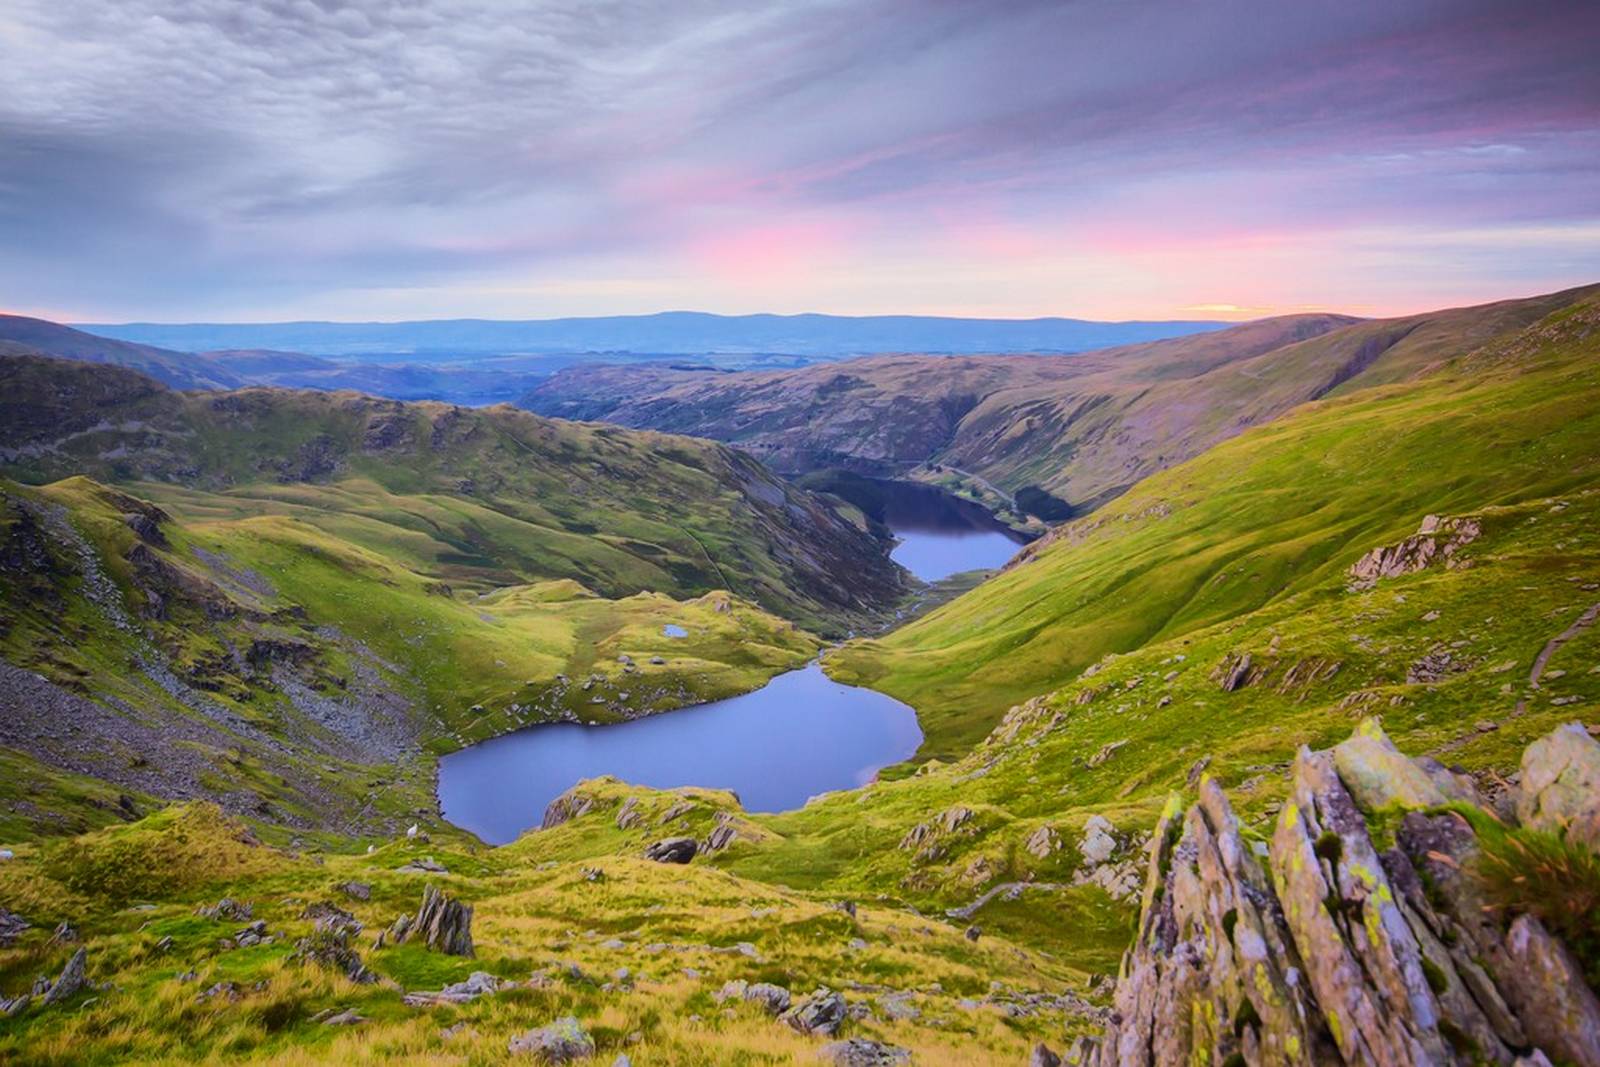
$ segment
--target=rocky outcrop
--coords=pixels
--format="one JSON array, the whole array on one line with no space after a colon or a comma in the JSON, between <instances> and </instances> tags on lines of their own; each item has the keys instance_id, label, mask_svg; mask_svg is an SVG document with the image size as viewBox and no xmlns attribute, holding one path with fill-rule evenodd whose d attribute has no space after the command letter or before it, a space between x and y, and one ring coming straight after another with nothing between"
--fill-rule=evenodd
<instances>
[{"instance_id":1,"label":"rocky outcrop","mask_svg":"<svg viewBox=\"0 0 1600 1067\"><path fill-rule=\"evenodd\" d=\"M548 830L582 816L592 810L596 800L591 796L578 792L576 787L552 801L547 807L541 822L541 829Z\"/></svg>"},{"instance_id":2,"label":"rocky outcrop","mask_svg":"<svg viewBox=\"0 0 1600 1067\"><path fill-rule=\"evenodd\" d=\"M1402 1067L1479 1063L1600 1065L1600 1005L1571 952L1531 914L1515 914L1491 900L1476 872L1482 846L1470 820L1451 804L1472 803L1471 782L1430 761L1411 761L1401 754L1373 722L1330 751L1301 750L1269 843L1250 838L1214 779L1202 777L1195 804L1169 803L1152 839L1136 940L1124 958L1111 1021L1102 1037L1075 1044L1067 1061L1100 1065L1219 1064L1369 1064ZM1584 775L1600 758L1600 747L1581 728L1569 727L1529 748L1517 805L1534 826L1548 809L1561 828L1581 828L1600 815L1600 793Z\"/></svg>"},{"instance_id":3,"label":"rocky outcrop","mask_svg":"<svg viewBox=\"0 0 1600 1067\"><path fill-rule=\"evenodd\" d=\"M425 890L422 903L415 917L402 916L384 936L390 943L399 944L411 940L422 940L429 949L450 955L470 957L475 955L471 932L472 908L443 894L436 886L429 885Z\"/></svg>"},{"instance_id":4,"label":"rocky outcrop","mask_svg":"<svg viewBox=\"0 0 1600 1067\"><path fill-rule=\"evenodd\" d=\"M818 1051L817 1060L840 1067L895 1067L913 1062L911 1053L903 1048L861 1038L852 1038L828 1044Z\"/></svg>"},{"instance_id":5,"label":"rocky outcrop","mask_svg":"<svg viewBox=\"0 0 1600 1067\"><path fill-rule=\"evenodd\" d=\"M847 1016L847 1006L844 998L839 994L824 987L818 989L785 1012L780 1018L799 1033L826 1036L833 1036L839 1029Z\"/></svg>"},{"instance_id":6,"label":"rocky outcrop","mask_svg":"<svg viewBox=\"0 0 1600 1067\"><path fill-rule=\"evenodd\" d=\"M1477 539L1482 533L1481 520L1470 516L1444 517L1429 514L1423 520L1417 533L1394 544L1373 549L1361 557L1349 570L1351 590L1371 589L1380 580L1419 571L1439 560L1449 568L1464 565L1458 554L1461 548Z\"/></svg>"},{"instance_id":7,"label":"rocky outcrop","mask_svg":"<svg viewBox=\"0 0 1600 1067\"><path fill-rule=\"evenodd\" d=\"M80 947L74 953L57 978L42 990L36 988L35 993L42 994L40 1001L41 1006L48 1006L62 1002L70 998L88 986L86 971L86 948Z\"/></svg>"},{"instance_id":8,"label":"rocky outcrop","mask_svg":"<svg viewBox=\"0 0 1600 1067\"><path fill-rule=\"evenodd\" d=\"M644 854L645 858L656 862L680 864L686 864L692 861L698 850L698 844L693 837L672 837L655 842L646 847Z\"/></svg>"}]
</instances>

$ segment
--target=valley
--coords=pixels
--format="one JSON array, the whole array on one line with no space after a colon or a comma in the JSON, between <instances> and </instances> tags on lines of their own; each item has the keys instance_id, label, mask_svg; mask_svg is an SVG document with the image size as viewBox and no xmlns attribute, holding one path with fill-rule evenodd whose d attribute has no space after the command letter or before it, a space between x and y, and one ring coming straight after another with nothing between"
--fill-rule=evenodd
<instances>
[{"instance_id":1,"label":"valley","mask_svg":"<svg viewBox=\"0 0 1600 1067\"><path fill-rule=\"evenodd\" d=\"M287 1055L350 1059L505 1056L525 1030L571 1014L600 1053L645 1063L789 1062L839 1033L923 1063L1023 1062L1036 1044L1117 1063L1122 1041L1236 1050L1242 1031L1165 1030L1140 998L1175 981L1149 917L1216 875L1150 895L1209 832L1254 848L1287 894L1291 811L1323 811L1348 789L1361 813L1338 823L1344 850L1386 849L1383 875L1401 889L1397 829L1457 811L1486 851L1565 825L1537 822L1528 801L1552 744L1574 768L1600 768L1600 746L1582 726L1600 697L1600 295L1593 288L1400 323L1265 323L1025 369L1032 384L987 392L935 430L949 436L906 470L886 461L902 445L828 447L826 464L783 481L735 442L561 419L511 409L264 389L178 393L130 371L14 354L4 360L6 684L0 904L26 920L15 947L0 949L0 996L36 972L60 970L76 943L45 936L66 921L88 948L91 973L144 996L108 992L71 1013L35 1007L0 1023L0 1053L59 1063L87 1044L108 1058L170 1059L186 1049L267 1061ZM999 498L1048 454L1084 455L1065 484L1095 476L1136 425L1164 427L1132 483L1051 521L940 494L940 478ZM1079 407L1087 378L1140 383L1069 418L1054 433L980 461L981 417L1008 389L1059 412ZM473 956L372 938L414 907L425 885L470 903ZM1566 1049L1535 1002L1507 1008L1520 1030L1482 1021L1446 991L1431 1011L1498 1048L1531 1034ZM1599 967L1571 918L1507 902L1569 939L1543 962ZM250 900L269 940L239 941L234 926L194 912L218 899ZM786 397L772 424L822 428L793 380L770 386ZM907 375L895 389L934 388L913 356L843 365ZM1335 1049L1342 1034L1318 1006L1297 1038ZM941 363L951 374L1004 375L1019 356ZM901 407L826 410L864 433ZM1309 937L1287 901L1259 899L1290 940ZM1470 965L1426 942L1445 991ZM1462 900L1442 891L1416 906L1435 924ZM1600 807L1600 789L1562 792L1579 819ZM1226 1011L1257 1012L1263 1032L1282 1036L1271 1000ZM749 991L778 988L792 1011L778 1019ZM1513 988L1511 961L1489 965L1483 980ZM360 1017L350 1029L323 1025L331 1011ZM925 407L892 425L925 430Z\"/></svg>"},{"instance_id":2,"label":"valley","mask_svg":"<svg viewBox=\"0 0 1600 1067\"><path fill-rule=\"evenodd\" d=\"M627 2L6 0L0 34L0 1067L1600 1067L1600 68L1595 0L1186 3Z\"/></svg>"}]
</instances>

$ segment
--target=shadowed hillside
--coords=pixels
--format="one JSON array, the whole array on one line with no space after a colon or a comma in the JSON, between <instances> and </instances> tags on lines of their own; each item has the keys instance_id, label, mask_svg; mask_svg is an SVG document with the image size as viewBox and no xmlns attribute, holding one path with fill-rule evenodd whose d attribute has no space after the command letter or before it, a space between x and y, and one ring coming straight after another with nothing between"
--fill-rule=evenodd
<instances>
[{"instance_id":1,"label":"shadowed hillside","mask_svg":"<svg viewBox=\"0 0 1600 1067\"><path fill-rule=\"evenodd\" d=\"M179 389L223 389L244 385L243 379L226 367L200 356L92 334L40 319L0 314L0 357L19 355L48 355L94 363L113 364L139 371L171 387Z\"/></svg>"}]
</instances>

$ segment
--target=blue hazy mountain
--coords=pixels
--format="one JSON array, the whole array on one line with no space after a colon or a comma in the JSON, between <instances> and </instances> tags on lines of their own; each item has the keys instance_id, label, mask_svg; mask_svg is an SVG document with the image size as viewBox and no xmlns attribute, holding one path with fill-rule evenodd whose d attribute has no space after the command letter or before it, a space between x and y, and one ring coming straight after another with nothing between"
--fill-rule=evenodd
<instances>
[{"instance_id":1,"label":"blue hazy mountain","mask_svg":"<svg viewBox=\"0 0 1600 1067\"><path fill-rule=\"evenodd\" d=\"M270 349L334 356L368 355L426 360L444 360L489 354L625 352L654 354L781 353L820 358L884 352L969 353L1000 352L1073 352L1160 339L1224 327L1225 323L1202 321L1151 321L1101 322L1061 318L1017 320L911 316L755 315L726 316L697 312L669 312L645 315L513 321L465 319L381 323L305 322L212 324L84 324L82 328L107 337L188 351Z\"/></svg>"}]
</instances>

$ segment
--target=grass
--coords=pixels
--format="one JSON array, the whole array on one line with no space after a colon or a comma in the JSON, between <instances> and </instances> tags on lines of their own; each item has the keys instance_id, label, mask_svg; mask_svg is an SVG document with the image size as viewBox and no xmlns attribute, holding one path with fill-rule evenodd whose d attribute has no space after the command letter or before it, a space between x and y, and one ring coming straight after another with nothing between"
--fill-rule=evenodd
<instances>
[{"instance_id":1,"label":"grass","mask_svg":"<svg viewBox=\"0 0 1600 1067\"><path fill-rule=\"evenodd\" d=\"M0 994L13 995L66 960L47 930L70 918L89 938L91 977L114 985L62 1009L0 1021L0 1059L47 1063L188 1060L497 1062L513 1034L573 1013L591 1029L604 1062L625 1051L638 1063L784 1063L813 1058L818 1043L714 994L727 979L780 981L798 993L825 984L874 1009L844 1031L913 1048L922 1063L1019 1062L1037 1039L1059 1046L1094 1023L1076 1014L1007 1012L1021 994L1089 996L1125 948L1138 904L1095 883L1081 847L1093 815L1114 827L1113 871L1139 874L1156 819L1205 772L1225 788L1249 841L1268 834L1299 746L1330 747L1373 716L1400 748L1487 778L1511 774L1528 743L1573 719L1600 727L1600 628L1574 625L1600 597L1600 412L1592 303L1460 359L1417 383L1385 384L1315 404L1151 480L1006 572L890 635L834 651L830 671L871 681L917 704L936 759L777 815L745 814L725 791L645 789L607 778L581 784L587 813L494 850L407 808L417 784L371 786L380 771L340 767L329 787L386 797L391 817L418 818L433 840L260 829L254 845L215 810L179 807L59 843L37 828L0 869L0 898L35 925L0 956ZM184 490L169 557L190 567L201 548L270 579L250 626L304 633L281 609L295 603L344 627L425 694L455 692L441 744L507 724L518 673L534 662L615 678L619 656L683 658L683 675L734 678L811 654L813 639L724 596L595 598L578 582L557 579L441 592L420 546L376 552L353 518L346 538L296 514L231 515L224 492ZM1594 856L1526 829L1482 827L1484 885L1505 912L1532 910L1570 941L1594 978ZM435 988L476 968L530 985L457 1008L407 1009L391 985L360 986L289 957L307 903L327 898L368 924L362 950L375 970L405 989ZM31 607L4 638L94 679L111 672L118 650L69 575L58 613ZM475 907L476 962L443 959L412 946L372 951L369 935L415 907L428 880ZM1482 533L1450 561L1353 589L1347 567L1364 552L1411 534L1428 512L1475 517ZM131 535L95 485L76 482L12 494L61 502L117 557ZM249 950L219 950L231 927L194 914L222 894L250 900L282 941ZM733 819L737 840L683 868L644 862L643 846L669 834L705 838L720 819ZM33 796L107 818L89 779L39 778ZM226 773L264 788L288 769L248 752ZM315 672L353 677L360 653L332 644ZM311 1021L320 1011L350 1007L369 1020L347 1031ZM1243 685L1224 690L1222 669L1248 653L1254 668ZM238 984L239 1001L194 999L221 979ZM335 887L351 878L371 885L370 901L349 900ZM450 873L424 876L399 869L429 855ZM895 1019L882 997L905 995L919 1014ZM264 696L227 701L270 722ZM666 618L687 620L688 639L661 636ZM208 651L200 639L178 651L200 664ZM630 802L641 821L624 830L616 818ZM179 624L210 633L180 602Z\"/></svg>"},{"instance_id":2,"label":"grass","mask_svg":"<svg viewBox=\"0 0 1600 1067\"><path fill-rule=\"evenodd\" d=\"M981 741L1009 705L1060 686L1102 657L1184 637L1261 610L1275 610L1299 594L1336 589L1346 568L1367 550L1414 532L1425 514L1467 512L1554 496L1594 484L1600 459L1600 367L1592 357L1593 299L1553 325L1557 335L1541 340L1537 355L1487 354L1413 383L1380 387L1310 405L1145 481L1091 517L1069 524L1022 563L954 601L881 638L853 642L828 658L829 671L839 680L881 688L919 709L926 738L920 757L951 758Z\"/></svg>"},{"instance_id":3,"label":"grass","mask_svg":"<svg viewBox=\"0 0 1600 1067\"><path fill-rule=\"evenodd\" d=\"M1508 915L1533 914L1572 951L1591 987L1600 987L1600 856L1587 844L1550 832L1524 827L1508 827L1482 812L1468 811L1481 850L1471 874L1481 882L1489 905Z\"/></svg>"}]
</instances>

